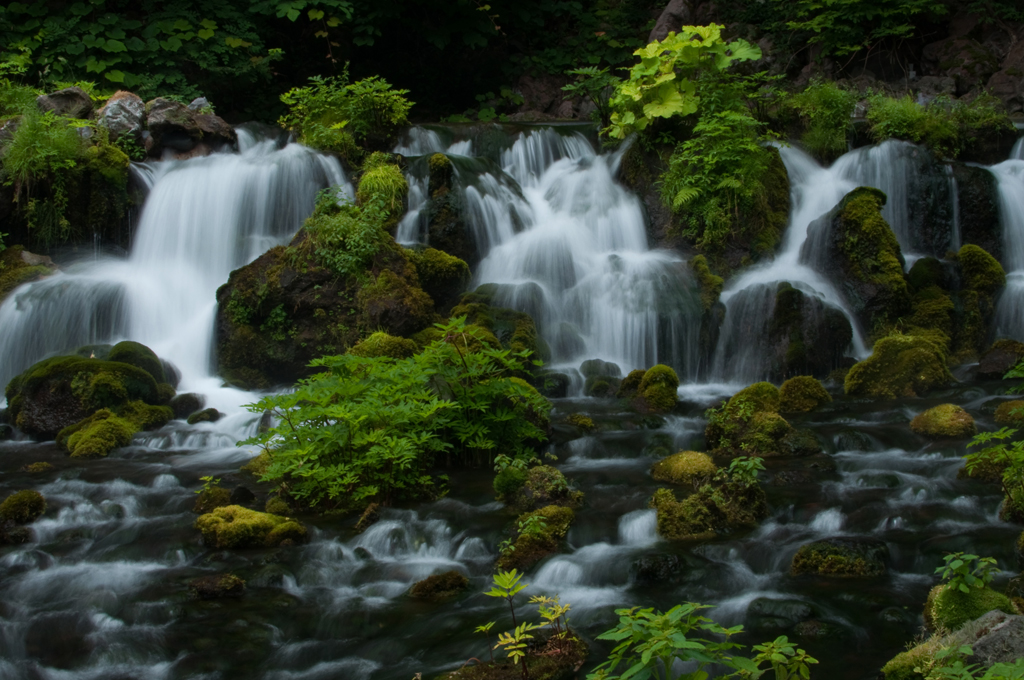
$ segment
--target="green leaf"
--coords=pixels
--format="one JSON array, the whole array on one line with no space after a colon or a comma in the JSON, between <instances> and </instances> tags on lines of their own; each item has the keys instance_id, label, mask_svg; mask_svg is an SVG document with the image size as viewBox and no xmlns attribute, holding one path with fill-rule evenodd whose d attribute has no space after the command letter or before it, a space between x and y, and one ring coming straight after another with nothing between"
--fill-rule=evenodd
<instances>
[{"instance_id":1,"label":"green leaf","mask_svg":"<svg viewBox=\"0 0 1024 680\"><path fill-rule=\"evenodd\" d=\"M112 70L105 73L104 76L107 80L118 83L123 83L125 79L125 75L122 71L118 70Z\"/></svg>"},{"instance_id":2,"label":"green leaf","mask_svg":"<svg viewBox=\"0 0 1024 680\"><path fill-rule=\"evenodd\" d=\"M127 51L127 47L121 41L117 40L107 40L103 48L105 51L113 53L122 52Z\"/></svg>"}]
</instances>

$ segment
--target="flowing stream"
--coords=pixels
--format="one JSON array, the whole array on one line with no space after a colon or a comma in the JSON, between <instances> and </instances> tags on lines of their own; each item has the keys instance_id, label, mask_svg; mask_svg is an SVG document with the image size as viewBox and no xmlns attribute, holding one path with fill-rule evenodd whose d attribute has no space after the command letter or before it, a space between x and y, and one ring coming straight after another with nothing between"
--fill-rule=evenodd
<instances>
[{"instance_id":1,"label":"flowing stream","mask_svg":"<svg viewBox=\"0 0 1024 680\"><path fill-rule=\"evenodd\" d=\"M252 453L234 445L255 424L238 406L255 395L221 387L209 368L215 291L232 270L292 236L323 186L347 183L338 164L300 147L257 140L242 132L240 153L138 168L150 189L129 257L80 262L55 277L20 288L0 309L0 373L6 378L48 353L126 337L146 343L179 367L183 390L201 391L230 418L192 428L177 420L100 460L72 461L50 443L0 442L0 498L17 489L37 488L49 502L29 544L0 548L0 678L14 680L226 680L242 677L264 680L401 680L440 673L486 655L486 641L472 630L491 620L503 631L511 622L504 604L483 595L509 517L493 499L490 469L451 471L451 496L435 503L386 510L382 520L358 536L343 519L304 517L312 533L306 545L264 550L218 551L202 547L191 510L202 476L219 477L226 488L253 484L236 470ZM993 408L1007 397L998 383L961 385L919 400L878 404L844 400L790 421L817 434L826 452L806 458L770 460L764 482L773 514L757 530L696 544L660 541L648 500L657 486L648 474L652 462L679 449L703 449L704 409L716 402L708 389L690 382L682 387L680 408L662 419L630 414L610 400L556 399L553 420L584 411L599 425L594 433L576 438L556 427L552 449L559 467L586 495L563 552L531 569L527 594L556 594L572 605L572 624L589 641L615 623L614 608L638 605L666 609L684 600L712 604L711 616L725 625L745 624L741 642L751 645L786 633L821 661L814 676L858 680L870 678L918 632L921 608L943 554L956 549L994 557L1010 571L1020 527L998 520L998 488L957 478L964 442L927 442L906 427L911 416L938 403L959 403L975 417L981 430L994 429ZM649 247L639 200L614 181L618 156L598 153L576 129L531 128L501 137L456 138L433 130L414 130L400 150L410 158L442 151L453 158L476 240L485 246L474 283L495 283L506 303L534 312L559 366L569 370L590 357L615 361L625 370L665 360L696 377L694 285L682 258ZM785 280L841 311L846 303L799 256L810 222L831 208L857 181L846 167L872 155L861 151L826 170L795 149L781 150L792 181L793 215L777 258L728 282L722 348L734 316L760 313L764 288ZM788 564L800 544L836 535L884 540L892 554L889 574L872 582L790 577ZM1024 248L1023 210L1005 202L1024 199L1023 162L1011 160L992 169L1000 180L1009 269L1024 270L1010 246ZM416 602L405 595L415 580L454 568L471 578L468 593L447 603ZM206 601L189 597L189 580L229 571L247 580L243 599ZM408 243L422 241L426 183L412 162L410 208L398 237ZM744 382L759 378L755 359L717 355L715 379ZM52 472L31 475L23 466L41 460L55 465ZM609 651L596 641L588 669ZM864 341L856 334L852 353L865 354Z\"/></svg>"}]
</instances>

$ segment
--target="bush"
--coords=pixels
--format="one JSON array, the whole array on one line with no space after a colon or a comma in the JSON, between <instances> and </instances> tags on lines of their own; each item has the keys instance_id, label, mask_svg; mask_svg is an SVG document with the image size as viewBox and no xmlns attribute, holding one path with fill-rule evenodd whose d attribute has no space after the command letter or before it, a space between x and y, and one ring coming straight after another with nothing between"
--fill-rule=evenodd
<instances>
[{"instance_id":1,"label":"bush","mask_svg":"<svg viewBox=\"0 0 1024 680\"><path fill-rule=\"evenodd\" d=\"M357 199L361 205L373 201L378 201L392 218L399 216L403 211L404 201L408 188L407 181L398 166L390 162L386 154L378 152L371 155L364 167L364 172L359 182L357 192Z\"/></svg>"},{"instance_id":2,"label":"bush","mask_svg":"<svg viewBox=\"0 0 1024 680\"><path fill-rule=\"evenodd\" d=\"M966 143L982 132L1002 129L1013 130L1012 122L1002 109L1001 101L992 96L984 95L969 102L961 101L951 101L945 97L940 97L925 105L919 104L908 95L898 99L875 93L869 99L869 109L867 115L873 137L878 141L892 138L923 143L939 156L954 158L960 154Z\"/></svg>"},{"instance_id":3,"label":"bush","mask_svg":"<svg viewBox=\"0 0 1024 680\"><path fill-rule=\"evenodd\" d=\"M296 247L312 259L341 276L363 276L373 258L381 249L390 245L393 241L383 227L388 218L383 202L375 198L359 206L348 202L338 205L336 191L333 187L321 193L314 212L304 225L307 239Z\"/></svg>"},{"instance_id":4,"label":"bush","mask_svg":"<svg viewBox=\"0 0 1024 680\"><path fill-rule=\"evenodd\" d=\"M847 138L851 123L850 118L857 101L857 95L829 81L813 80L803 92L794 96L789 102L805 120L805 130L801 138L802 143L814 155L823 160L831 160L845 153L847 149Z\"/></svg>"},{"instance_id":5,"label":"bush","mask_svg":"<svg viewBox=\"0 0 1024 680\"><path fill-rule=\"evenodd\" d=\"M476 332L460 318L440 327L441 337L418 354L404 359L359 357L352 354L320 359L310 365L325 372L300 382L293 394L271 395L248 407L254 414L270 411L277 416L278 425L242 443L262 446L271 459L261 479L277 482L294 498L326 510L355 511L374 500L386 504L397 499L437 495L442 480L430 474L442 454L469 463L493 454L500 447L515 455L531 456L546 437L548 402L528 385L511 377L520 371L529 353L495 349L480 343L478 349L468 350Z\"/></svg>"}]
</instances>

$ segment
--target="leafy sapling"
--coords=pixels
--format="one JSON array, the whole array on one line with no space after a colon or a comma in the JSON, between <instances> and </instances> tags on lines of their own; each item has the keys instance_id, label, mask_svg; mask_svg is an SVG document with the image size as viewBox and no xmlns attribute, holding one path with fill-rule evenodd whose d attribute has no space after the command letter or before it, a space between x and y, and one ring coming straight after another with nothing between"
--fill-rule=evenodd
<instances>
[{"instance_id":1,"label":"leafy sapling","mask_svg":"<svg viewBox=\"0 0 1024 680\"><path fill-rule=\"evenodd\" d=\"M202 487L193 493L201 494L211 490L214 488L218 487L221 480L219 478L215 478L211 476L206 476L199 478L203 483Z\"/></svg>"},{"instance_id":2,"label":"leafy sapling","mask_svg":"<svg viewBox=\"0 0 1024 680\"><path fill-rule=\"evenodd\" d=\"M980 557L976 555L955 552L944 556L944 566L936 568L935 573L939 573L944 581L947 581L950 587L959 590L964 593L970 593L972 588L981 589L987 587L994 577L995 572L999 571L996 560L991 557Z\"/></svg>"},{"instance_id":3,"label":"leafy sapling","mask_svg":"<svg viewBox=\"0 0 1024 680\"><path fill-rule=\"evenodd\" d=\"M525 622L516 627L513 632L500 633L496 648L502 647L517 666L522 659L522 674L523 680L529 680L529 673L525 659L528 646L527 640L534 638L529 633L542 627L541 625Z\"/></svg>"},{"instance_id":4,"label":"leafy sapling","mask_svg":"<svg viewBox=\"0 0 1024 680\"><path fill-rule=\"evenodd\" d=\"M479 626L475 628L474 632L483 634L489 638L491 630L495 624L493 621L486 624ZM492 647L488 641L488 648L491 664L494 661L493 656L493 649L496 647Z\"/></svg>"},{"instance_id":5,"label":"leafy sapling","mask_svg":"<svg viewBox=\"0 0 1024 680\"><path fill-rule=\"evenodd\" d=\"M516 569L508 571L500 571L493 576L493 585L491 590L484 593L485 595L505 599L509 605L513 623L513 627L517 625L513 600L515 595L529 587L529 584L520 583L523 574L518 573Z\"/></svg>"},{"instance_id":6,"label":"leafy sapling","mask_svg":"<svg viewBox=\"0 0 1024 680\"><path fill-rule=\"evenodd\" d=\"M780 636L773 641L753 646L753 650L759 653L751 660L759 667L763 662L768 662L775 675L775 680L810 680L810 670L809 665L819 663L816 659L808 655L805 650L796 647L788 640L787 636ZM756 680L764 671L750 674L752 680Z\"/></svg>"}]
</instances>

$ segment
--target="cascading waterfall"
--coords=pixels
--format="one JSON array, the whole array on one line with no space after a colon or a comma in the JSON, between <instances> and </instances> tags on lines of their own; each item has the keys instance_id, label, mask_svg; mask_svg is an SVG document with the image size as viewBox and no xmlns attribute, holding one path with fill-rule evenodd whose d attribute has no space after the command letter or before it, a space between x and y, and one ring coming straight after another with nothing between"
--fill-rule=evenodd
<instances>
[{"instance_id":1,"label":"cascading waterfall","mask_svg":"<svg viewBox=\"0 0 1024 680\"><path fill-rule=\"evenodd\" d=\"M475 275L474 284L497 284L497 303L531 313L552 352L553 366L572 371L583 359L598 358L618 364L624 372L662 362L673 364L682 377L696 378L700 307L694 285L683 260L666 251L649 250L640 200L614 181L620 155L597 155L589 141L579 132L562 133L552 127L523 132L499 154L500 170L482 164L455 164L466 220L482 258ZM401 148L424 153L441 150L450 155L464 155L472 151L466 146L447 146L423 132ZM401 232L399 240L423 239L422 227Z\"/></svg>"},{"instance_id":2,"label":"cascading waterfall","mask_svg":"<svg viewBox=\"0 0 1024 680\"><path fill-rule=\"evenodd\" d=\"M1011 160L1024 160L1024 136L1019 137L1012 148L1009 158Z\"/></svg>"},{"instance_id":3,"label":"cascading waterfall","mask_svg":"<svg viewBox=\"0 0 1024 680\"><path fill-rule=\"evenodd\" d=\"M1003 237L1003 263L1007 273L1006 287L998 299L994 328L996 336L1024 340L1024 160L1009 160L989 168L997 178L1000 206L1000 215Z\"/></svg>"},{"instance_id":4,"label":"cascading waterfall","mask_svg":"<svg viewBox=\"0 0 1024 680\"><path fill-rule=\"evenodd\" d=\"M0 308L0 384L43 357L84 345L130 339L143 342L182 371L182 389L206 392L218 408L235 408L252 397L233 390L220 390L220 380L211 377L211 353L217 288L227 280L229 273L276 245L286 242L311 212L317 191L331 185L342 185L351 198L352 191L338 162L294 143L278 147L274 141L259 141L243 129L239 131L240 154L220 154L179 162L165 162L140 168L144 183L151 185L128 259L106 258L70 265L66 271L18 289Z\"/></svg>"}]
</instances>

